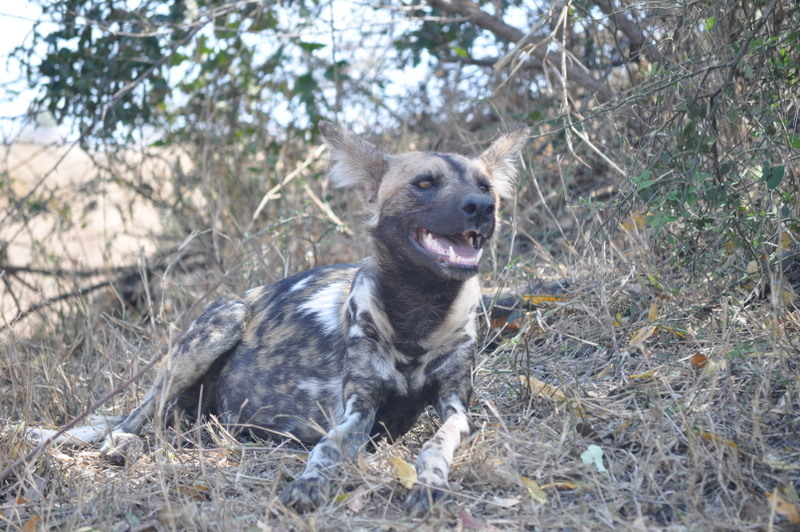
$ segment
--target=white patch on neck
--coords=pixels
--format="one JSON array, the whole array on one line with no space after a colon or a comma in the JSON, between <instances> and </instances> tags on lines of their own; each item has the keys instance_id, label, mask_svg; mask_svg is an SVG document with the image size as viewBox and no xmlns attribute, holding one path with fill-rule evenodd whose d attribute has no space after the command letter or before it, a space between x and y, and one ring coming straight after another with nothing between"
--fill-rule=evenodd
<instances>
[{"instance_id":1,"label":"white patch on neck","mask_svg":"<svg viewBox=\"0 0 800 532\"><path fill-rule=\"evenodd\" d=\"M426 337L420 344L427 350L435 349L447 341L450 337L466 333L471 340L475 340L477 335L475 310L481 298L479 279L475 276L464 282L459 293L440 326Z\"/></svg>"}]
</instances>

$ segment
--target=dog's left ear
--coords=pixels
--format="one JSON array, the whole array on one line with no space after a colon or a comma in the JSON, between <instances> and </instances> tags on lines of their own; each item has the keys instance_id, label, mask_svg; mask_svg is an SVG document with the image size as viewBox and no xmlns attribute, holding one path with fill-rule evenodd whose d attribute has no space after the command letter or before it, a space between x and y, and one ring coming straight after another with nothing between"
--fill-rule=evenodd
<instances>
[{"instance_id":1,"label":"dog's left ear","mask_svg":"<svg viewBox=\"0 0 800 532\"><path fill-rule=\"evenodd\" d=\"M340 127L322 120L319 124L320 130L332 151L332 158L333 164L328 173L333 184L338 187L356 187L359 191L362 200L366 206L373 204L376 199L381 180L388 169L388 154L378 147L366 141L360 137Z\"/></svg>"},{"instance_id":2,"label":"dog's left ear","mask_svg":"<svg viewBox=\"0 0 800 532\"><path fill-rule=\"evenodd\" d=\"M526 127L521 127L502 136L495 141L481 154L480 159L485 164L491 183L501 197L508 198L513 197L514 183L517 173L517 159L520 152L526 143L530 135L530 129Z\"/></svg>"}]
</instances>

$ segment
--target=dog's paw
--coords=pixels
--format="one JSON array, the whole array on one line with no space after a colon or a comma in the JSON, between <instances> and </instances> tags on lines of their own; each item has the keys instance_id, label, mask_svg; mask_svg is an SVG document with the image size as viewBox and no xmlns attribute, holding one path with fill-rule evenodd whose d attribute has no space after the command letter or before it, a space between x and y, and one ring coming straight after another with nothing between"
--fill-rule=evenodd
<instances>
[{"instance_id":1,"label":"dog's paw","mask_svg":"<svg viewBox=\"0 0 800 532\"><path fill-rule=\"evenodd\" d=\"M143 444L141 438L135 434L123 432L112 432L106 439L101 447L100 451L101 457L110 462L117 465L122 465L136 461L143 450Z\"/></svg>"},{"instance_id":2,"label":"dog's paw","mask_svg":"<svg viewBox=\"0 0 800 532\"><path fill-rule=\"evenodd\" d=\"M301 477L286 486L281 492L280 499L283 504L294 509L299 512L304 513L315 509L323 505L329 499L329 481L323 477Z\"/></svg>"},{"instance_id":3,"label":"dog's paw","mask_svg":"<svg viewBox=\"0 0 800 532\"><path fill-rule=\"evenodd\" d=\"M420 484L416 484L411 490L406 498L405 505L406 512L413 517L418 517L427 514L435 505L447 500L448 486L434 487Z\"/></svg>"}]
</instances>

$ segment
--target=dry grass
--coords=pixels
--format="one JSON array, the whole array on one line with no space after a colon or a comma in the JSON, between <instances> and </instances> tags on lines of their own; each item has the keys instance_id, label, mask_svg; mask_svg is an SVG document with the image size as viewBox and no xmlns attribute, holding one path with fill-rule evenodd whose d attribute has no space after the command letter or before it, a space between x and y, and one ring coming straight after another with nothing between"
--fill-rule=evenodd
<instances>
[{"instance_id":1,"label":"dry grass","mask_svg":"<svg viewBox=\"0 0 800 532\"><path fill-rule=\"evenodd\" d=\"M395 455L411 462L436 422L429 414L400 442L380 442L376 451L347 466L326 508L302 517L282 508L276 495L285 481L302 470L305 451L286 442L241 443L232 439L212 420L176 435L156 426L145 435L149 450L140 461L122 468L104 464L95 448L50 447L17 469L0 484L0 523L8 530L253 530L562 529L621 530L798 529L793 517L800 480L800 386L797 358L800 317L792 302L775 297L750 298L745 286L722 293L677 271L660 270L646 233L597 230L604 221L562 204L552 216L531 211L537 194L524 184L515 213L515 260L507 268L511 230L499 244L494 267L484 275L488 293L507 287L521 293L533 277L569 277L573 280L565 299L536 306L502 331L484 326L484 342L475 376L477 391L471 410L478 430L458 453L452 475L452 503L424 519L410 520L401 511L406 491L395 478L389 460ZM209 224L153 273L147 288L153 304L134 307L119 305L119 292L73 300L5 329L0 347L0 469L5 469L33 447L20 433L24 424L62 425L83 413L90 402L114 391L164 351L184 324L214 295L275 279L313 264L355 259L360 253L358 239L336 231L327 214L310 201L303 183L328 202L316 165L268 216L259 233L236 235L218 228L237 212L252 213L259 198L236 198L209 192L199 209L212 213ZM119 414L134 406L153 376L148 372L101 407L100 413ZM605 473L580 458L591 444L602 448ZM358 231L348 199L331 199L333 209ZM535 244L524 236L535 229L551 237ZM532 383L544 382L553 388L528 389L519 376ZM287 172L304 158L300 156L285 165ZM654 289L653 276L667 287Z\"/></svg>"}]
</instances>

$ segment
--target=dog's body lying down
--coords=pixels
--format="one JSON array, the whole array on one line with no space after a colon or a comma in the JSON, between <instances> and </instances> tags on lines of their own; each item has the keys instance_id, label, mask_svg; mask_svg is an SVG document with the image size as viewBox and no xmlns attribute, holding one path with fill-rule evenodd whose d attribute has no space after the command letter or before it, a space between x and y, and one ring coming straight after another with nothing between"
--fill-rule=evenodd
<instances>
[{"instance_id":1,"label":"dog's body lying down","mask_svg":"<svg viewBox=\"0 0 800 532\"><path fill-rule=\"evenodd\" d=\"M471 373L476 347L476 311L481 297L476 273L484 247L494 233L499 198L511 194L516 157L527 137L527 130L518 130L500 138L476 160L457 155L419 152L393 155L329 123L319 125L332 149L334 162L329 176L335 185L358 187L366 212L368 257L359 264L318 268L245 293L241 299L221 299L208 306L177 343L143 403L110 432L101 450L109 460L124 461L127 447L140 443L136 435L160 403L192 413L213 413L232 425L260 436L291 435L314 446L303 473L281 491L281 502L303 512L326 503L330 478L339 463L355 456L373 435L388 434L395 438L407 432L427 405L433 405L444 424L423 447L416 464L418 483L411 491L405 504L412 514L424 513L449 488L447 479L453 455L470 428L467 412L471 394Z\"/></svg>"}]
</instances>

